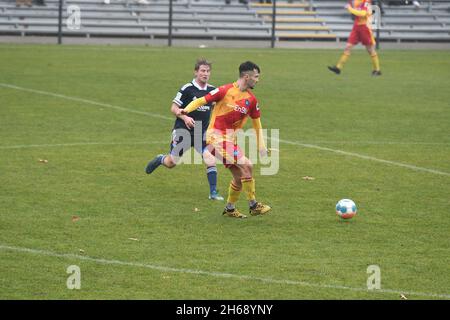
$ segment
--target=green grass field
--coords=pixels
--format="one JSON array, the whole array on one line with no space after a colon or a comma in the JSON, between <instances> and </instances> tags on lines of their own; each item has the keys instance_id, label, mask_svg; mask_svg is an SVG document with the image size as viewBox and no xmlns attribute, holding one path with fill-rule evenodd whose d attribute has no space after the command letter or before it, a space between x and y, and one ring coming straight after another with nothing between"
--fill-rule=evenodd
<instances>
[{"instance_id":1,"label":"green grass field","mask_svg":"<svg viewBox=\"0 0 450 320\"><path fill-rule=\"evenodd\" d=\"M450 51L379 51L383 76L372 79L370 59L365 51L355 50L341 76L332 75L325 67L336 62L341 52L336 50L250 49L190 49L184 48L0 45L0 299L400 299L400 293L411 299L450 299ZM157 154L167 152L173 123L169 108L178 87L191 80L194 60L202 55L213 61L212 84L219 85L236 80L238 63L250 59L262 67L261 81L254 91L260 102L263 127L280 130L280 169L277 175L261 176L260 165L256 165L257 198L274 206L271 215L240 220L222 217L223 203L208 201L208 186L203 165L182 165L170 171L160 167L151 177L143 172L147 162ZM349 222L341 222L334 213L334 206L340 198L351 198L358 204L358 215ZM368 265L378 265L381 272L381 290L367 291ZM66 285L69 265L78 265L81 271L81 290L69 290ZM219 188L225 195L231 174L219 164ZM242 194L238 206L246 212L246 201Z\"/></svg>"}]
</instances>

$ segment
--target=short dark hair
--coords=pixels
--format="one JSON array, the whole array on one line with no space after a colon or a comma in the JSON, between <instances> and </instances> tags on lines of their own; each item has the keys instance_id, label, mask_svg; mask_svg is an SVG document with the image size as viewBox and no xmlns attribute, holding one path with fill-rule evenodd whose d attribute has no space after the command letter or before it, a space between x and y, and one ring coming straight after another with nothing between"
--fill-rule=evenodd
<instances>
[{"instance_id":1,"label":"short dark hair","mask_svg":"<svg viewBox=\"0 0 450 320\"><path fill-rule=\"evenodd\" d=\"M250 61L245 61L247 62L243 62L239 67L239 74L241 78L246 72L253 71L256 69L258 72L259 73L261 72L259 66L254 63Z\"/></svg>"},{"instance_id":2,"label":"short dark hair","mask_svg":"<svg viewBox=\"0 0 450 320\"><path fill-rule=\"evenodd\" d=\"M200 66L205 65L209 66L211 70L212 66L212 63L206 59L204 58L199 58L201 59L197 59L194 70L197 71L199 70Z\"/></svg>"}]
</instances>

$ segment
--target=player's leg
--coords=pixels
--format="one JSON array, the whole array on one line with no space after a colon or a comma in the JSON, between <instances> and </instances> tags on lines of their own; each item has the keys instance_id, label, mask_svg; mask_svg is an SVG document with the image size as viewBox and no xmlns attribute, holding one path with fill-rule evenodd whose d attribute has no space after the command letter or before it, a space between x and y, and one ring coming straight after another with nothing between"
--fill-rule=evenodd
<instances>
[{"instance_id":1,"label":"player's leg","mask_svg":"<svg viewBox=\"0 0 450 320\"><path fill-rule=\"evenodd\" d=\"M253 165L249 159L242 155L236 165L240 169L241 175L241 180L242 190L246 195L249 205L249 213L252 215L260 215L265 214L271 210L271 207L260 202L256 201L256 191L255 180L253 177Z\"/></svg>"},{"instance_id":2,"label":"player's leg","mask_svg":"<svg viewBox=\"0 0 450 320\"><path fill-rule=\"evenodd\" d=\"M349 58L351 53L351 51L354 45L351 43L347 43L343 53L335 66L328 66L328 69L333 72L337 74L340 74L345 64Z\"/></svg>"},{"instance_id":3,"label":"player's leg","mask_svg":"<svg viewBox=\"0 0 450 320\"><path fill-rule=\"evenodd\" d=\"M170 146L170 150L169 154L163 155L165 154L159 154L148 163L145 169L146 173L150 174L157 168L161 165L165 166L165 167L170 169L175 167L179 158L183 155L184 149L186 148L185 144L189 141L183 142L183 135L178 135L177 130L173 130L172 135L172 140Z\"/></svg>"},{"instance_id":4,"label":"player's leg","mask_svg":"<svg viewBox=\"0 0 450 320\"><path fill-rule=\"evenodd\" d=\"M348 39L346 46L343 53L335 66L329 66L328 69L333 72L337 74L340 74L345 64L349 58L353 47L355 45L360 41L359 38L359 30L355 27L354 27L351 32Z\"/></svg>"},{"instance_id":5,"label":"player's leg","mask_svg":"<svg viewBox=\"0 0 450 320\"><path fill-rule=\"evenodd\" d=\"M151 174L155 169L162 165L170 169L176 166L176 162L172 156L171 154L163 155L165 154L159 154L148 163L145 170L147 174Z\"/></svg>"},{"instance_id":6,"label":"player's leg","mask_svg":"<svg viewBox=\"0 0 450 320\"><path fill-rule=\"evenodd\" d=\"M360 32L360 36L362 44L366 47L366 49L370 56L372 64L372 75L375 76L379 76L381 75L379 59L376 51L375 48L376 43L375 38L371 29L372 28L370 28L366 26L362 26Z\"/></svg>"},{"instance_id":7,"label":"player's leg","mask_svg":"<svg viewBox=\"0 0 450 320\"><path fill-rule=\"evenodd\" d=\"M239 198L242 188L241 179L243 175L241 168L235 165L236 161L237 151L235 154L235 150L237 147L234 143L225 139L219 135L210 137L210 143L208 146L210 153L215 156L218 160L222 161L226 168L229 169L233 177L228 188L228 193L227 204L223 212L224 217L225 216L236 218L246 218L246 216L240 213L237 209L235 205Z\"/></svg>"},{"instance_id":8,"label":"player's leg","mask_svg":"<svg viewBox=\"0 0 450 320\"><path fill-rule=\"evenodd\" d=\"M263 204L256 201L255 182L253 175L253 165L251 162L244 154L237 144L226 140L225 146L225 150L222 154L226 155L226 166L231 164L238 169L233 169L233 181L237 186L240 179L241 189L246 196L249 203L250 210L249 210L252 215L258 215L267 213L271 208L268 206Z\"/></svg>"},{"instance_id":9,"label":"player's leg","mask_svg":"<svg viewBox=\"0 0 450 320\"><path fill-rule=\"evenodd\" d=\"M381 75L380 66L378 55L375 49L375 45L366 45L366 48L371 58L372 64L372 75L375 76L379 76Z\"/></svg>"},{"instance_id":10,"label":"player's leg","mask_svg":"<svg viewBox=\"0 0 450 320\"><path fill-rule=\"evenodd\" d=\"M230 183L228 193L227 203L225 208L223 212L223 215L236 218L246 218L246 216L242 214L237 210L236 206L236 202L238 201L242 188L241 180L242 174L240 168L234 165L227 166L231 173L233 177Z\"/></svg>"},{"instance_id":11,"label":"player's leg","mask_svg":"<svg viewBox=\"0 0 450 320\"><path fill-rule=\"evenodd\" d=\"M230 184L228 194L227 205L223 213L225 215L242 218L246 216L239 213L235 206L241 191L245 193L249 202L250 208L250 212L252 215L265 214L270 210L270 207L257 202L255 198L255 182L253 178L253 166L249 159L245 157L241 149L234 142L224 139L214 139L216 140L207 146L214 148L212 154L213 154L224 163L225 167L229 169L233 176L233 179Z\"/></svg>"},{"instance_id":12,"label":"player's leg","mask_svg":"<svg viewBox=\"0 0 450 320\"><path fill-rule=\"evenodd\" d=\"M340 74L345 64L349 58L350 57L352 48L355 45L349 42L346 45L346 46L343 53L339 59L336 65L332 67L329 67L329 69L337 74Z\"/></svg>"},{"instance_id":13,"label":"player's leg","mask_svg":"<svg viewBox=\"0 0 450 320\"><path fill-rule=\"evenodd\" d=\"M253 165L249 159L242 155L236 165L240 170L241 175L240 177L242 189L246 195L249 202L249 208L254 207L257 202L256 199L255 181L253 177Z\"/></svg>"},{"instance_id":14,"label":"player's leg","mask_svg":"<svg viewBox=\"0 0 450 320\"><path fill-rule=\"evenodd\" d=\"M341 70L343 69L344 65L350 57L352 48L354 47L354 44L352 43L347 43L343 53L338 62L336 66Z\"/></svg>"},{"instance_id":15,"label":"player's leg","mask_svg":"<svg viewBox=\"0 0 450 320\"><path fill-rule=\"evenodd\" d=\"M207 177L210 189L209 199L212 200L217 200L222 201L225 199L218 193L217 186L217 175L216 158L211 154L207 148L204 148L202 156L205 164L207 168L206 170L207 174Z\"/></svg>"},{"instance_id":16,"label":"player's leg","mask_svg":"<svg viewBox=\"0 0 450 320\"><path fill-rule=\"evenodd\" d=\"M216 159L209 149L213 150L213 146L208 146L206 142L206 133L204 132L201 134L195 134L191 137L193 141L191 145L197 152L201 154L204 162L207 168L206 169L207 178L209 185L210 192L209 193L209 199L222 201L225 199L218 193L217 186L217 174Z\"/></svg>"}]
</instances>

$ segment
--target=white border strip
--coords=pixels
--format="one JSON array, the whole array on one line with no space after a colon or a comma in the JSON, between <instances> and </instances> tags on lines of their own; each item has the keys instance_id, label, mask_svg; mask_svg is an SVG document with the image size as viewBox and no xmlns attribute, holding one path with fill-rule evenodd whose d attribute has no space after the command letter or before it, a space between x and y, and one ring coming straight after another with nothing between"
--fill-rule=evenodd
<instances>
[{"instance_id":1,"label":"white border strip","mask_svg":"<svg viewBox=\"0 0 450 320\"><path fill-rule=\"evenodd\" d=\"M420 171L435 174L437 175L450 176L450 173L433 169L426 168L392 161L377 158L356 153L343 151L341 150L324 147L312 144L307 144L289 140L279 139L280 142L293 145L316 149L318 150L331 152L339 154L382 163L402 167L416 171ZM168 117L153 113L145 112L113 105L104 103L97 102L81 98L74 97L38 90L30 89L13 85L2 83L0 83L0 87L3 87L18 90L39 94L85 103L113 109L121 111L133 113L161 119L173 120L173 117Z\"/></svg>"},{"instance_id":2,"label":"white border strip","mask_svg":"<svg viewBox=\"0 0 450 320\"><path fill-rule=\"evenodd\" d=\"M384 293L411 296L419 296L433 298L450 299L450 295L446 294L439 294L423 292L406 291L398 290L385 289L369 290L365 288L360 288L337 285L333 285L319 284L300 281L289 280L258 277L228 273L180 268L176 268L135 262L129 262L125 261L94 258L87 256L83 256L72 254L61 254L50 251L5 245L0 244L0 250L20 252L45 256L70 259L76 259L101 264L135 267L150 269L163 272L169 272L189 274L209 276L211 277L263 282L263 283L300 286L305 287L312 287L324 289L329 289L346 290L358 292L373 293Z\"/></svg>"}]
</instances>

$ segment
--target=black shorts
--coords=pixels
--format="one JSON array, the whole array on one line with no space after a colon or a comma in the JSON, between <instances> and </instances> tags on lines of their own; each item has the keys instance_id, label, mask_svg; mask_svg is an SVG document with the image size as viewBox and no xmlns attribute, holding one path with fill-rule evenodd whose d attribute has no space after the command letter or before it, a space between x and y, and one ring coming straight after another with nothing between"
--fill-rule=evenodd
<instances>
[{"instance_id":1,"label":"black shorts","mask_svg":"<svg viewBox=\"0 0 450 320\"><path fill-rule=\"evenodd\" d=\"M172 132L172 140L170 144L170 154L174 157L182 157L185 151L189 150L192 146L199 154L203 155L203 151L205 150L206 146L206 132L204 131L199 135L194 136L194 133L191 133L185 129L174 129Z\"/></svg>"}]
</instances>

